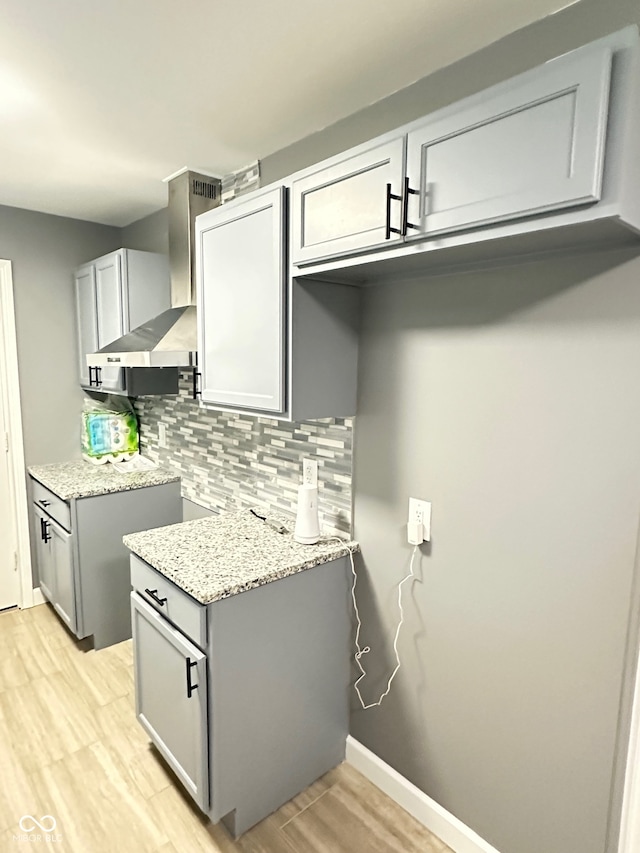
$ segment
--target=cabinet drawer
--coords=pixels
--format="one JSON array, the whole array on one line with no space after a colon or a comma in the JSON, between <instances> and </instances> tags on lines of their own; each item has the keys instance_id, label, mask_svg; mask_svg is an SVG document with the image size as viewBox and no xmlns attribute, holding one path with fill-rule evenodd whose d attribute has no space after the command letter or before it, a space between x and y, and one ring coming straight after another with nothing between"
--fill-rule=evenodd
<instances>
[{"instance_id":1,"label":"cabinet drawer","mask_svg":"<svg viewBox=\"0 0 640 853\"><path fill-rule=\"evenodd\" d=\"M207 636L206 614L208 609L197 602L187 594L138 557L131 555L131 581L133 589L152 607L164 616L202 649L206 648Z\"/></svg>"},{"instance_id":2,"label":"cabinet drawer","mask_svg":"<svg viewBox=\"0 0 640 853\"><path fill-rule=\"evenodd\" d=\"M70 505L66 502L54 494L36 480L32 480L34 503L41 508L63 527L67 531L71 531Z\"/></svg>"}]
</instances>

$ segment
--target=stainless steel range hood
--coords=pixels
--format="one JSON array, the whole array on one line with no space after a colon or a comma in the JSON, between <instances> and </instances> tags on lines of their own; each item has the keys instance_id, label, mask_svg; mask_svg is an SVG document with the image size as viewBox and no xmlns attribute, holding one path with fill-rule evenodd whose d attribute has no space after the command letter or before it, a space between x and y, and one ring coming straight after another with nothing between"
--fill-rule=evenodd
<instances>
[{"instance_id":1,"label":"stainless steel range hood","mask_svg":"<svg viewBox=\"0 0 640 853\"><path fill-rule=\"evenodd\" d=\"M220 204L221 182L218 178L184 169L166 179L169 186L168 220L169 234L169 255L171 279L171 308L94 353L86 356L88 366L103 367L117 365L125 367L188 367L194 364L197 345L194 236L196 216Z\"/></svg>"}]
</instances>

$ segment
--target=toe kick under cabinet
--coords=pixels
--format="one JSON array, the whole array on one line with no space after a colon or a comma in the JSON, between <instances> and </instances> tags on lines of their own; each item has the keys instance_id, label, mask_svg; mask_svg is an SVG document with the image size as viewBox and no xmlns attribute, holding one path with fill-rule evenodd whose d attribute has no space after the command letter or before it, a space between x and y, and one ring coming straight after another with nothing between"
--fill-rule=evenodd
<instances>
[{"instance_id":1,"label":"toe kick under cabinet","mask_svg":"<svg viewBox=\"0 0 640 853\"><path fill-rule=\"evenodd\" d=\"M344 759L348 722L350 612L347 557L339 559L206 605L197 601L137 556L131 555L132 616L137 719L199 808L214 822L222 821L235 838L293 797Z\"/></svg>"},{"instance_id":2,"label":"toe kick under cabinet","mask_svg":"<svg viewBox=\"0 0 640 853\"><path fill-rule=\"evenodd\" d=\"M93 636L94 648L99 649L131 638L129 553L121 541L124 534L179 522L181 518L180 481L147 487L65 500L32 478L34 550L41 591L70 631L80 639Z\"/></svg>"}]
</instances>

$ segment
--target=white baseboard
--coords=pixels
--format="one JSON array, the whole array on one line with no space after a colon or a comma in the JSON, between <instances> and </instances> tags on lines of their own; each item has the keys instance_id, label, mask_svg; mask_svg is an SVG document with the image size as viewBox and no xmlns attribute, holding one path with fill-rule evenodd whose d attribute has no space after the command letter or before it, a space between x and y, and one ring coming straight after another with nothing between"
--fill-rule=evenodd
<instances>
[{"instance_id":1,"label":"white baseboard","mask_svg":"<svg viewBox=\"0 0 640 853\"><path fill-rule=\"evenodd\" d=\"M33 602L32 606L41 605L39 604L44 604L46 600L43 595L39 587L33 590Z\"/></svg>"},{"instance_id":2,"label":"white baseboard","mask_svg":"<svg viewBox=\"0 0 640 853\"><path fill-rule=\"evenodd\" d=\"M499 853L496 849L427 795L372 752L352 737L348 735L346 750L346 760L374 784L452 849L456 853Z\"/></svg>"}]
</instances>

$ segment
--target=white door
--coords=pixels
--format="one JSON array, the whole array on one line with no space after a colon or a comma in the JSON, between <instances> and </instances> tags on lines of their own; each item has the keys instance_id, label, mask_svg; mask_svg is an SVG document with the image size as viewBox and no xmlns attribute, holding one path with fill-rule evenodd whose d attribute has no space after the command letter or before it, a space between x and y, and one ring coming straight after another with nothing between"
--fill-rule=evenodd
<instances>
[{"instance_id":1,"label":"white door","mask_svg":"<svg viewBox=\"0 0 640 853\"><path fill-rule=\"evenodd\" d=\"M7 413L5 409L6 391L2 384L3 378L0 370L0 610L18 605L19 581L16 559L16 546L15 516L10 485L9 458L7 447Z\"/></svg>"},{"instance_id":2,"label":"white door","mask_svg":"<svg viewBox=\"0 0 640 853\"><path fill-rule=\"evenodd\" d=\"M95 264L96 297L98 328L98 342L99 348L106 346L123 335L128 329L128 325L125 321L122 267L121 253L117 252L98 260ZM100 367L101 390L123 390L123 370L117 367Z\"/></svg>"},{"instance_id":3,"label":"white door","mask_svg":"<svg viewBox=\"0 0 640 853\"><path fill-rule=\"evenodd\" d=\"M588 48L558 59L432 117L426 124L408 133L407 172L412 193L408 198L408 239L418 239L545 213L555 210L596 202L600 199L612 59L610 48Z\"/></svg>"},{"instance_id":4,"label":"white door","mask_svg":"<svg viewBox=\"0 0 640 853\"><path fill-rule=\"evenodd\" d=\"M202 376L202 400L209 403L261 411L280 412L284 411L285 299L286 273L284 262L284 188L253 193L247 200L225 205L198 217L196 226L198 285L199 360Z\"/></svg>"},{"instance_id":5,"label":"white door","mask_svg":"<svg viewBox=\"0 0 640 853\"><path fill-rule=\"evenodd\" d=\"M292 186L292 238L291 255L293 264L300 266L325 260L332 257L358 253L377 247L389 246L402 241L401 229L403 196L405 137L400 137L357 154L347 152L341 160L295 181Z\"/></svg>"}]
</instances>

